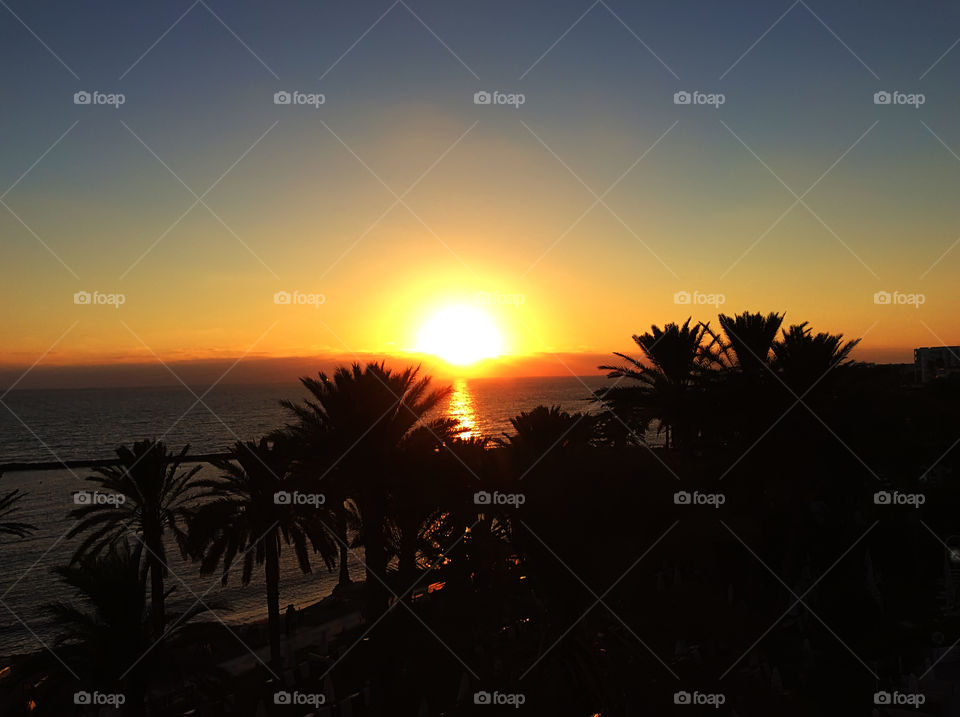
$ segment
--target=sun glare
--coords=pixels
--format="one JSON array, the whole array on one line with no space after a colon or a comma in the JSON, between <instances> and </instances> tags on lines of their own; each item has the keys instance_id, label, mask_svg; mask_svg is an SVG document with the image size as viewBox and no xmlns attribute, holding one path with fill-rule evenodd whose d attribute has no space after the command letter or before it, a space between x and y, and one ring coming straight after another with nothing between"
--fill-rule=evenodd
<instances>
[{"instance_id":1,"label":"sun glare","mask_svg":"<svg viewBox=\"0 0 960 717\"><path fill-rule=\"evenodd\" d=\"M477 307L462 305L457 305L444 308L433 314L420 329L416 347L418 351L436 356L452 364L465 365L487 358L492 358L502 355L504 351L504 343L501 333L492 319L485 311Z\"/></svg>"}]
</instances>

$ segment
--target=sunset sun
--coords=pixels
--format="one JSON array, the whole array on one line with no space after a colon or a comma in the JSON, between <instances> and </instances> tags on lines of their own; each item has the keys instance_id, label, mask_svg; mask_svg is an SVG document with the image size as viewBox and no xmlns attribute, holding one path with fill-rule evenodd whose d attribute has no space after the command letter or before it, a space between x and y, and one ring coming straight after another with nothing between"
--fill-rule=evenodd
<instances>
[{"instance_id":1,"label":"sunset sun","mask_svg":"<svg viewBox=\"0 0 960 717\"><path fill-rule=\"evenodd\" d=\"M458 365L467 365L482 359L498 357L504 353L504 342L500 331L489 314L477 307L462 305L456 305L441 309L430 315L419 331L416 348L420 352L436 356L450 363Z\"/></svg>"}]
</instances>

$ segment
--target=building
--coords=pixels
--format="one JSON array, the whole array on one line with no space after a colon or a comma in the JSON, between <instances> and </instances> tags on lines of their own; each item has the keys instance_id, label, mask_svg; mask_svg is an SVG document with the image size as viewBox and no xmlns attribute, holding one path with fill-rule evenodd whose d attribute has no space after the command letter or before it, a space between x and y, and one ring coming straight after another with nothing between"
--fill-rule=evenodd
<instances>
[{"instance_id":1,"label":"building","mask_svg":"<svg viewBox=\"0 0 960 717\"><path fill-rule=\"evenodd\" d=\"M938 347L927 347L914 349L914 363L916 380L921 383L925 383L942 376L960 372L960 346L942 346Z\"/></svg>"}]
</instances>

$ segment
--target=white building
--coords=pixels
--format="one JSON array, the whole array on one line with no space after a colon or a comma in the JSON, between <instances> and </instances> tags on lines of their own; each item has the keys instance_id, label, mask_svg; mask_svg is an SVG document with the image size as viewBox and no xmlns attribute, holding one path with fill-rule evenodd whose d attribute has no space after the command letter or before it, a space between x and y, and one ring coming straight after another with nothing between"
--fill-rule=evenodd
<instances>
[{"instance_id":1,"label":"white building","mask_svg":"<svg viewBox=\"0 0 960 717\"><path fill-rule=\"evenodd\" d=\"M960 346L941 346L939 347L927 347L914 349L914 359L916 378L919 382L924 383L941 376L953 373L960 372Z\"/></svg>"}]
</instances>

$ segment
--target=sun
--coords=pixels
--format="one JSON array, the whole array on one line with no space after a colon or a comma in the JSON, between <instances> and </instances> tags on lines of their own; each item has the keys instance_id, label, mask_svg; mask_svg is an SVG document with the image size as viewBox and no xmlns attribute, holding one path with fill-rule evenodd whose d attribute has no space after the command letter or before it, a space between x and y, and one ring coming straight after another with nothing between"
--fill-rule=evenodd
<instances>
[{"instance_id":1,"label":"sun","mask_svg":"<svg viewBox=\"0 0 960 717\"><path fill-rule=\"evenodd\" d=\"M436 356L452 364L467 365L482 359L498 357L504 353L504 343L502 335L492 318L484 311L478 307L466 305L453 305L436 311L422 326L418 335L416 351Z\"/></svg>"}]
</instances>

